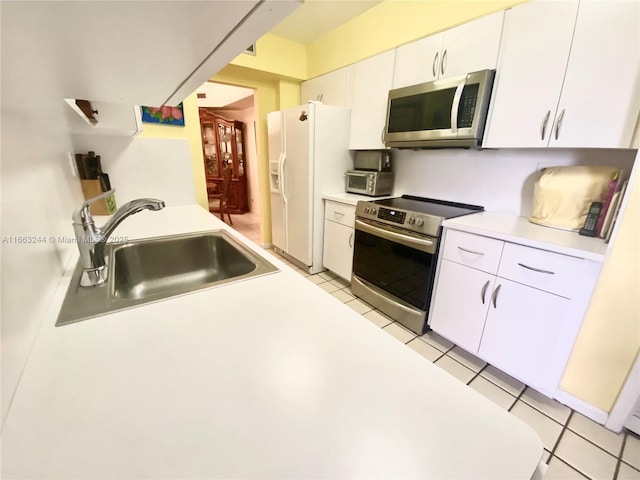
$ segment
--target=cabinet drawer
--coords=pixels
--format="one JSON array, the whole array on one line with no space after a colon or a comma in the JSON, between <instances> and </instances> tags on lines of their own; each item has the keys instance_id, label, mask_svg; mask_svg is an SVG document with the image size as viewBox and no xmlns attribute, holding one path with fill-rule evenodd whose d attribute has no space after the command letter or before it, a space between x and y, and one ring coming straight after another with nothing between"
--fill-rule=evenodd
<instances>
[{"instance_id":1,"label":"cabinet drawer","mask_svg":"<svg viewBox=\"0 0 640 480\"><path fill-rule=\"evenodd\" d=\"M583 259L514 244L507 243L504 248L500 265L498 276L504 278L567 298L571 298L576 286L580 284L581 276L583 269Z\"/></svg>"},{"instance_id":2,"label":"cabinet drawer","mask_svg":"<svg viewBox=\"0 0 640 480\"><path fill-rule=\"evenodd\" d=\"M499 263L504 244L503 241L481 236L453 230L447 230L445 240L443 252L443 258L489 273L495 274L498 270Z\"/></svg>"},{"instance_id":3,"label":"cabinet drawer","mask_svg":"<svg viewBox=\"0 0 640 480\"><path fill-rule=\"evenodd\" d=\"M355 223L355 206L344 204L337 202L326 200L325 203L325 219L336 222L349 227L354 227Z\"/></svg>"}]
</instances>

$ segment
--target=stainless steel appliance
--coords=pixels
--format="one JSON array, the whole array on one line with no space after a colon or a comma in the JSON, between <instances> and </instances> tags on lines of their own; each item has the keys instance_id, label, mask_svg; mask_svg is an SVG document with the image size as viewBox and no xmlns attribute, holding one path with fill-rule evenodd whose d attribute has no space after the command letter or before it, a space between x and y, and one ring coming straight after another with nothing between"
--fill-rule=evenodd
<instances>
[{"instance_id":1,"label":"stainless steel appliance","mask_svg":"<svg viewBox=\"0 0 640 480\"><path fill-rule=\"evenodd\" d=\"M484 207L406 195L400 197L370 201L359 201L356 208L355 234L353 268L351 288L354 294L416 333L421 335L428 330L426 319L431 297L441 233L441 225L444 220L483 211Z\"/></svg>"},{"instance_id":2,"label":"stainless steel appliance","mask_svg":"<svg viewBox=\"0 0 640 480\"><path fill-rule=\"evenodd\" d=\"M391 152L387 150L360 150L355 152L354 159L354 170L383 171L391 171Z\"/></svg>"},{"instance_id":3,"label":"stainless steel appliance","mask_svg":"<svg viewBox=\"0 0 640 480\"><path fill-rule=\"evenodd\" d=\"M391 90L388 97L387 118L384 134L384 142L387 147L408 148L481 147L488 107L495 74L495 70L483 70L464 75Z\"/></svg>"},{"instance_id":4,"label":"stainless steel appliance","mask_svg":"<svg viewBox=\"0 0 640 480\"><path fill-rule=\"evenodd\" d=\"M345 188L346 192L356 193L371 196L383 196L392 194L393 180L393 173L388 171L349 170L345 174Z\"/></svg>"}]
</instances>

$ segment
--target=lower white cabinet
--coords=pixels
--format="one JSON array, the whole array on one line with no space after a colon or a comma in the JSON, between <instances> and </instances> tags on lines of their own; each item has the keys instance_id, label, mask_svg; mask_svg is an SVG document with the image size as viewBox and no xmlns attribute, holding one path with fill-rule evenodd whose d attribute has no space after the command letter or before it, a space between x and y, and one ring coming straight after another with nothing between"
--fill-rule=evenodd
<instances>
[{"instance_id":1,"label":"lower white cabinet","mask_svg":"<svg viewBox=\"0 0 640 480\"><path fill-rule=\"evenodd\" d=\"M512 243L498 239L446 229L429 316L430 327L437 333L463 348L546 395L553 396L558 386L581 322L588 298L595 282L595 275L584 259Z\"/></svg>"},{"instance_id":2,"label":"lower white cabinet","mask_svg":"<svg viewBox=\"0 0 640 480\"><path fill-rule=\"evenodd\" d=\"M509 372L521 379L528 385L550 396L555 392L563 370L564 365L555 365L551 353L556 346L562 327L562 322L566 321L566 311L570 306L571 300L497 277L492 292L478 353L481 358L490 359L491 364L504 371Z\"/></svg>"},{"instance_id":3,"label":"lower white cabinet","mask_svg":"<svg viewBox=\"0 0 640 480\"><path fill-rule=\"evenodd\" d=\"M326 200L325 205L324 239L323 262L323 266L345 280L350 281L351 279L353 257L355 210L354 206L332 201Z\"/></svg>"},{"instance_id":4,"label":"lower white cabinet","mask_svg":"<svg viewBox=\"0 0 640 480\"><path fill-rule=\"evenodd\" d=\"M493 290L496 276L443 259L437 282L437 294L432 305L432 312L431 329L448 338L455 338L455 343L466 350L472 352L478 352L489 304L489 298Z\"/></svg>"}]
</instances>

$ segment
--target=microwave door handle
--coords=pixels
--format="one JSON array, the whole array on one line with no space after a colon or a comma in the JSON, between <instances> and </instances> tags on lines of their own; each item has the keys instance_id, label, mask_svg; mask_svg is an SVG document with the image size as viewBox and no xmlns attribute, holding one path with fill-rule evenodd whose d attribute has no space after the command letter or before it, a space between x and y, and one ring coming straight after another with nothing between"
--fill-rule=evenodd
<instances>
[{"instance_id":1,"label":"microwave door handle","mask_svg":"<svg viewBox=\"0 0 640 480\"><path fill-rule=\"evenodd\" d=\"M466 83L466 77L457 87L454 96L451 113L451 127L452 133L457 134L458 132L457 120L459 107L460 102L464 87Z\"/></svg>"}]
</instances>

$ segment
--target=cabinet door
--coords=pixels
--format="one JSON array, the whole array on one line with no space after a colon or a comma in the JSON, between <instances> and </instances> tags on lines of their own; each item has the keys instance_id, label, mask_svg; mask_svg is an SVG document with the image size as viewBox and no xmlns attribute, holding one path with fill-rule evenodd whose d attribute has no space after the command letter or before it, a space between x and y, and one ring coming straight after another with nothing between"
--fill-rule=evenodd
<instances>
[{"instance_id":1,"label":"cabinet door","mask_svg":"<svg viewBox=\"0 0 640 480\"><path fill-rule=\"evenodd\" d=\"M384 145L382 136L386 120L388 93L392 87L394 58L395 51L388 51L354 64L353 97L351 107L350 140L350 149L382 149Z\"/></svg>"},{"instance_id":2,"label":"cabinet door","mask_svg":"<svg viewBox=\"0 0 640 480\"><path fill-rule=\"evenodd\" d=\"M429 319L430 327L437 333L447 338L469 352L476 353L479 346L491 294L496 277L492 275L442 259L436 284L436 288L431 306Z\"/></svg>"},{"instance_id":3,"label":"cabinet door","mask_svg":"<svg viewBox=\"0 0 640 480\"><path fill-rule=\"evenodd\" d=\"M354 229L338 223L326 220L325 222L324 239L323 266L346 280L351 281L353 255Z\"/></svg>"},{"instance_id":4,"label":"cabinet door","mask_svg":"<svg viewBox=\"0 0 640 480\"><path fill-rule=\"evenodd\" d=\"M549 146L564 147L629 148L639 108L640 96L634 91L638 83L638 70L640 58L640 3L636 1L585 1L580 3L576 26L557 116Z\"/></svg>"},{"instance_id":5,"label":"cabinet door","mask_svg":"<svg viewBox=\"0 0 640 480\"><path fill-rule=\"evenodd\" d=\"M443 40L443 34L436 34L396 48L396 55L394 71L393 88L399 88L426 82L434 80L438 78L440 66L440 58Z\"/></svg>"},{"instance_id":6,"label":"cabinet door","mask_svg":"<svg viewBox=\"0 0 640 480\"><path fill-rule=\"evenodd\" d=\"M501 48L489 115L483 146L491 148L522 147L540 148L548 146L569 54L578 5L578 0L557 2L536 1L516 6L506 12Z\"/></svg>"},{"instance_id":7,"label":"cabinet door","mask_svg":"<svg viewBox=\"0 0 640 480\"><path fill-rule=\"evenodd\" d=\"M504 16L505 12L501 11L445 31L440 64L440 77L446 77L455 76L486 69L496 69Z\"/></svg>"},{"instance_id":8,"label":"cabinet door","mask_svg":"<svg viewBox=\"0 0 640 480\"><path fill-rule=\"evenodd\" d=\"M309 80L302 83L301 88L301 103L306 103L309 101L321 101L323 104L347 108L347 95L350 67L346 67Z\"/></svg>"},{"instance_id":9,"label":"cabinet door","mask_svg":"<svg viewBox=\"0 0 640 480\"><path fill-rule=\"evenodd\" d=\"M500 369L518 378L528 385L548 395L552 395L557 387L565 365L554 365L553 354L570 303L567 299L503 279L498 277L492 295L490 307L480 345L479 356Z\"/></svg>"}]
</instances>

